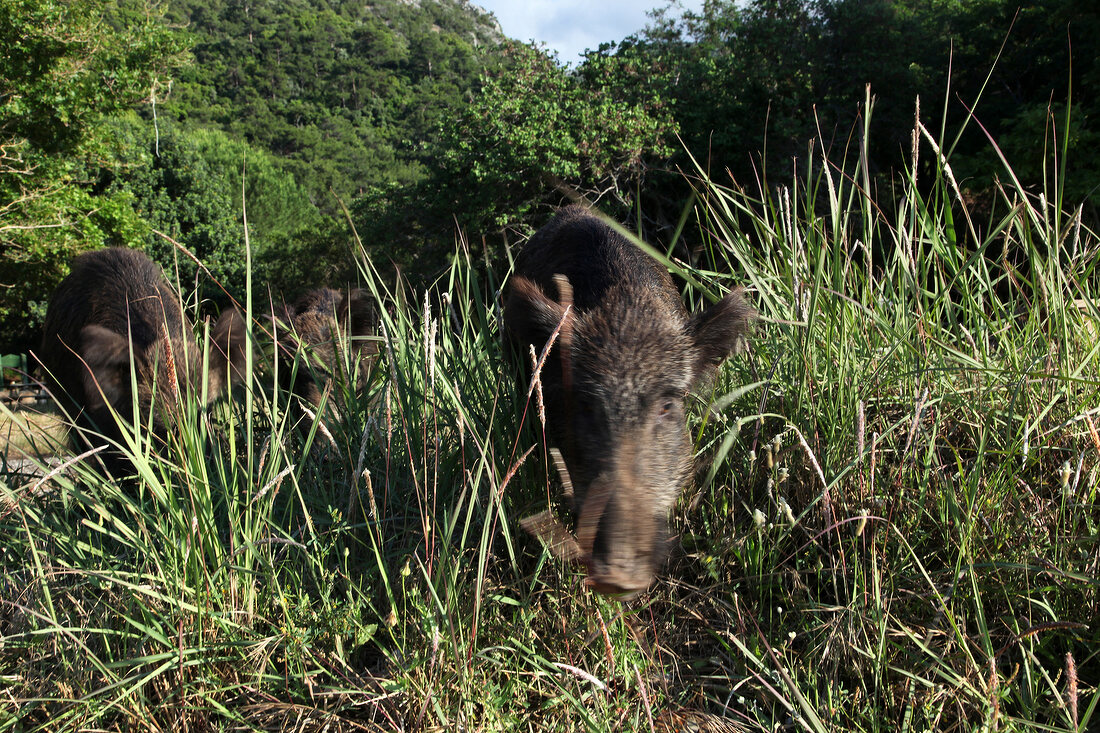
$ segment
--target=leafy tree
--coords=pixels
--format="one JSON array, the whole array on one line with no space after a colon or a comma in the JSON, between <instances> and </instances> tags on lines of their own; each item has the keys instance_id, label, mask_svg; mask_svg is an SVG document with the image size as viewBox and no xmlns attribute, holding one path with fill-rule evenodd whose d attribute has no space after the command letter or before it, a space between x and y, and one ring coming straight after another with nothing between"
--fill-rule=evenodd
<instances>
[{"instance_id":1,"label":"leafy tree","mask_svg":"<svg viewBox=\"0 0 1100 733\"><path fill-rule=\"evenodd\" d=\"M641 76L640 68L628 69L615 56L601 55L589 61L583 73L568 71L554 58L526 44L505 43L498 64L488 71L472 100L444 122L426 180L409 187L379 187L356 202L356 221L361 232L390 233L391 254L407 265L417 261L427 270L443 265L438 248L450 249L455 225L477 237L511 227L525 227L540 207L563 201L567 190L626 211L651 166L671 154L670 139L677 129L667 107L657 95L637 94L638 87L623 87L617 81L628 76ZM633 96L628 99L622 91L629 88Z\"/></svg>"},{"instance_id":2,"label":"leafy tree","mask_svg":"<svg viewBox=\"0 0 1100 733\"><path fill-rule=\"evenodd\" d=\"M663 157L672 152L667 142L676 126L657 97L628 103L611 82L616 59L605 54L591 57L583 74L572 74L557 64L556 59L524 44L508 44L503 54L504 62L487 77L474 101L444 125L438 170L444 177L460 184L451 186L453 208L469 221L492 219L498 225L523 216L545 198L547 187L562 183L593 199L608 197L626 206L645 172L647 155Z\"/></svg>"},{"instance_id":3,"label":"leafy tree","mask_svg":"<svg viewBox=\"0 0 1100 733\"><path fill-rule=\"evenodd\" d=\"M106 19L132 8L129 3L88 0L0 0L0 132L0 325L0 341L6 350L34 343L37 323L44 311L44 299L62 275L75 252L102 244L131 242L140 232L140 222L130 209L126 193L105 193L94 184L111 136L101 120L146 99L155 83L168 77L182 62L182 45L174 33L148 14L122 29L112 27Z\"/></svg>"},{"instance_id":4,"label":"leafy tree","mask_svg":"<svg viewBox=\"0 0 1100 733\"><path fill-rule=\"evenodd\" d=\"M191 259L178 253L175 246L157 231L173 239L202 261L212 277L237 295L245 283L245 213L247 218L257 286L273 278L271 270L292 272L283 262L301 240L311 240L317 232L332 228L288 170L285 162L215 129L188 129L167 122L154 132L151 125L132 117L118 120L119 137L125 140L125 161L112 176L107 190L127 193L133 198L135 210L149 226L143 247L170 272L178 272L182 284L205 280ZM314 261L299 267L296 276L317 272ZM211 285L205 291L218 298L219 290Z\"/></svg>"},{"instance_id":5,"label":"leafy tree","mask_svg":"<svg viewBox=\"0 0 1100 733\"><path fill-rule=\"evenodd\" d=\"M709 0L700 12L677 14L675 4L655 12L652 24L643 32L620 43L612 53L653 71L641 88L669 102L686 148L716 171L727 169L743 184L761 180L767 187L805 169L809 141L819 141L834 159L867 146L871 171L886 178L908 166L916 98L920 97L921 119L952 153L954 172L975 188L989 187L1000 164L979 125L967 121L971 111L1031 184L1043 181L1044 141L1065 138L1064 102L1072 96L1066 193L1077 200L1095 200L1100 186L1100 154L1094 145L1100 75L1100 8L1070 0L1044 0L1024 6L1004 0L953 0L931 4L917 0L754 0L746 4L723 0ZM876 101L868 140L863 141L863 104L867 86ZM671 179L658 188L662 196L684 197L686 190ZM686 162L679 151L673 163ZM936 164L925 155L924 166Z\"/></svg>"},{"instance_id":6,"label":"leafy tree","mask_svg":"<svg viewBox=\"0 0 1100 733\"><path fill-rule=\"evenodd\" d=\"M172 0L170 17L187 24L193 35L196 61L173 91L171 111L185 122L217 127L288 160L295 175L323 210L337 212L336 196L346 202L369 186L391 181L414 182L423 175L422 145L437 140L440 121L459 105L476 80L484 56L496 43L498 31L483 12L452 0L409 3L393 0L364 3L358 0L258 0L246 4L227 0Z\"/></svg>"}]
</instances>

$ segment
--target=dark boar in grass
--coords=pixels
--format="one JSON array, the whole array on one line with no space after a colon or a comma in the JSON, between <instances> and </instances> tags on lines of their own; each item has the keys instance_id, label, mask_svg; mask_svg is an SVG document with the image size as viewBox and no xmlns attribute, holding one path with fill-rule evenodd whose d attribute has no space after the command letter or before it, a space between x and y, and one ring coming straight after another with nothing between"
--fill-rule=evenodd
<instances>
[{"instance_id":1,"label":"dark boar in grass","mask_svg":"<svg viewBox=\"0 0 1100 733\"><path fill-rule=\"evenodd\" d=\"M212 330L206 370L203 353L173 291L159 267L140 251L123 248L109 248L81 254L73 261L70 274L59 284L48 306L42 343L37 355L46 385L55 399L76 426L86 447L97 447L111 442L125 444L113 411L131 425L135 420L134 406L141 421L151 415L153 435L162 435L180 406L180 391L187 389L209 401L223 394L243 369L247 344L244 321L234 309L225 310ZM118 453L108 449L100 457L109 474L128 469Z\"/></svg>"},{"instance_id":2,"label":"dark boar in grass","mask_svg":"<svg viewBox=\"0 0 1100 733\"><path fill-rule=\"evenodd\" d=\"M693 446L686 427L684 405L686 394L712 374L746 334L757 315L738 289L698 314L688 314L666 269L582 206L567 207L531 238L517 259L504 314L507 332L526 363L531 345L538 354L560 325L559 337L541 374L549 439L561 452L573 487L578 541L589 571L588 584L599 592L629 598L648 588L666 552L668 512L691 474Z\"/></svg>"},{"instance_id":3,"label":"dark boar in grass","mask_svg":"<svg viewBox=\"0 0 1100 733\"><path fill-rule=\"evenodd\" d=\"M278 343L282 386L315 407L319 407L325 390L332 385L346 385L357 391L363 387L367 360L378 352L377 343L372 337L377 319L373 303L367 290L356 289L344 292L329 288L319 288L302 295L292 305L282 307L277 314L281 327ZM296 354L300 360L295 366Z\"/></svg>"}]
</instances>

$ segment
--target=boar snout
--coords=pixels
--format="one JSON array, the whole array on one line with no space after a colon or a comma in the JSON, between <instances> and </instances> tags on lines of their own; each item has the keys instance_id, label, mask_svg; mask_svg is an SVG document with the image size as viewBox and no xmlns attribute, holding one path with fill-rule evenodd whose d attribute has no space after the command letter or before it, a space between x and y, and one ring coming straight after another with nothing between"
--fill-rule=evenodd
<instances>
[{"instance_id":1,"label":"boar snout","mask_svg":"<svg viewBox=\"0 0 1100 733\"><path fill-rule=\"evenodd\" d=\"M588 572L587 584L599 592L628 599L648 588L668 553L667 515L676 497L679 486L686 480L685 463L682 458L690 449L677 415L672 424L664 424L661 405L656 408L653 421L625 430L609 429L610 438L600 442L598 451L579 450L572 461L581 479L577 495L582 497L577 514L577 537ZM601 429L580 437L589 446L597 445ZM585 481L585 471L594 469L598 473L592 482ZM625 418L620 414L611 419L620 422Z\"/></svg>"},{"instance_id":2,"label":"boar snout","mask_svg":"<svg viewBox=\"0 0 1100 733\"><path fill-rule=\"evenodd\" d=\"M588 574L586 585L603 594L615 596L622 600L629 600L648 588L668 553L668 539L667 522L663 511L654 512L653 507L639 506L625 499L632 491L600 487L590 489L588 498L578 521L579 538Z\"/></svg>"}]
</instances>

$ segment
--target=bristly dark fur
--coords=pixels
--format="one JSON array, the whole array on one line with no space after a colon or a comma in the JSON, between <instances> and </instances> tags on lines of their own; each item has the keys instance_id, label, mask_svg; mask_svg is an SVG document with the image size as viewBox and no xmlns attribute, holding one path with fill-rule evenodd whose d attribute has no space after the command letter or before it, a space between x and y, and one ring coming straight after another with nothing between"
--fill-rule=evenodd
<instances>
[{"instance_id":1,"label":"bristly dark fur","mask_svg":"<svg viewBox=\"0 0 1100 733\"><path fill-rule=\"evenodd\" d=\"M141 252L124 248L110 248L81 254L74 260L70 273L56 289L47 311L43 340L37 354L44 382L57 402L84 434L80 442L91 448L122 439L111 409L129 422L134 421L131 363L136 377L138 410L143 418L152 409L155 431L164 429L166 419L173 412L181 386L189 386L211 399L223 394L244 368L248 342L244 322L232 308L224 312L212 331L207 383L201 385L203 357L175 293L166 282L159 267ZM101 461L112 474L126 466L113 451Z\"/></svg>"},{"instance_id":2,"label":"bristly dark fur","mask_svg":"<svg viewBox=\"0 0 1100 733\"><path fill-rule=\"evenodd\" d=\"M333 379L345 380L359 390L366 375L366 361L379 352L377 342L369 338L376 332L377 316L369 293L361 288L343 292L328 288L320 288L308 292L297 299L293 305L282 307L279 317L284 323L279 340L280 376L284 387L316 407L320 405L324 391ZM294 354L303 349L306 357L294 371ZM345 361L349 361L355 374L343 375ZM352 349L349 355L342 354L340 348Z\"/></svg>"},{"instance_id":3,"label":"bristly dark fur","mask_svg":"<svg viewBox=\"0 0 1100 733\"><path fill-rule=\"evenodd\" d=\"M506 331L519 352L540 351L566 314L555 276L564 275L571 286L572 321L567 342L556 345L542 375L550 442L560 448L575 491L581 547L588 554L589 583L599 591L629 597L647 588L667 548L667 512L689 477L692 451L682 404L688 391L711 375L747 334L757 315L738 288L701 313L689 316L666 269L582 206L567 207L533 236L518 257L505 308Z\"/></svg>"}]
</instances>

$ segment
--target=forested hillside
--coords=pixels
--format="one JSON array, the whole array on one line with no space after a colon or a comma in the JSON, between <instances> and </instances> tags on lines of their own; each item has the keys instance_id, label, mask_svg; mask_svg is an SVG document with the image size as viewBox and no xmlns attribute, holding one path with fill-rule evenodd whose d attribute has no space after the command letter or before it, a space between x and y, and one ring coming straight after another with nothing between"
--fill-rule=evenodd
<instances>
[{"instance_id":1,"label":"forested hillside","mask_svg":"<svg viewBox=\"0 0 1100 733\"><path fill-rule=\"evenodd\" d=\"M1001 150L1025 186L1057 178L1059 194L1095 222L1100 176L1100 17L1093 4L1052 0L1021 6L1008 0L969 0L931 5L913 0L755 0L749 3L708 2L699 14L659 7L646 31L592 50L577 68L566 68L545 51L503 39L493 18L464 0L262 0L170 0L154 15L139 0L3 2L0 39L10 51L0 62L1 215L0 340L6 350L33 343L46 298L75 252L108 244L143 247L190 284L198 272L188 257L176 264L177 246L192 252L233 293L244 289L244 218L247 214L257 293L350 279L353 225L379 268L399 267L418 282L441 272L458 236L487 245L488 260L503 260L505 242L517 242L573 191L638 222L658 242L672 235L691 190L681 171L702 167L763 193L811 173L812 150L839 164L860 150L877 198L888 201L896 177L913 167L911 133L916 115L951 160L954 177L987 222ZM925 180L940 163L925 155L912 173ZM206 296L223 297L207 278L197 278ZM1046 165L1056 150L1059 170Z\"/></svg>"},{"instance_id":2,"label":"forested hillside","mask_svg":"<svg viewBox=\"0 0 1100 733\"><path fill-rule=\"evenodd\" d=\"M494 20L474 6L455 0L428 0L411 3L398 0L288 0L248 3L226 0L174 0L168 4L167 21L183 25L193 42L194 63L182 73L170 96L168 108L177 121L195 126L214 126L288 161L294 174L326 210L334 210L328 190L347 200L375 183L416 181L422 174L421 160L438 140L440 120L467 99L483 66L485 53L502 40Z\"/></svg>"},{"instance_id":3,"label":"forested hillside","mask_svg":"<svg viewBox=\"0 0 1100 733\"><path fill-rule=\"evenodd\" d=\"M349 277L351 235L340 209L372 186L410 185L424 177L424 160L436 154L442 118L467 102L501 37L494 20L477 7L457 0L351 2L302 0L255 2L176 0L157 6L160 16L138 0L43 0L27 3L4 0L0 6L0 39L10 51L0 61L0 143L5 151L0 176L0 232L5 244L0 259L0 343L4 352L34 345L48 295L77 251L113 244L142 247L187 283L196 282L197 267L187 256L178 261L177 242L205 263L212 276L239 295L244 284L244 214L247 210L258 292ZM209 279L198 278L205 295L221 296Z\"/></svg>"}]
</instances>

